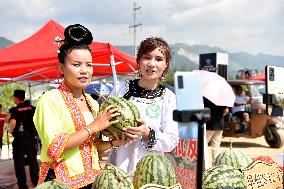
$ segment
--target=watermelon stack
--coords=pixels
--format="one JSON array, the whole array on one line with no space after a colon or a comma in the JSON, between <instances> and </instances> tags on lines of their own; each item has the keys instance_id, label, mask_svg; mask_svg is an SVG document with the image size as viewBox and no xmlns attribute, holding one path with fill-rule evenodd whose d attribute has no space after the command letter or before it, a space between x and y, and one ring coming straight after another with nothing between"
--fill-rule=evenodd
<instances>
[{"instance_id":1,"label":"watermelon stack","mask_svg":"<svg viewBox=\"0 0 284 189\"><path fill-rule=\"evenodd\" d=\"M226 165L222 165L218 166L215 166L209 169L208 169L203 172L202 189L245 189L246 187L245 176L237 169L233 167Z\"/></svg>"},{"instance_id":2,"label":"watermelon stack","mask_svg":"<svg viewBox=\"0 0 284 189\"><path fill-rule=\"evenodd\" d=\"M96 179L92 186L92 189L134 189L131 178L122 170L119 168L111 164L107 163L106 162L105 169L98 175L97 175Z\"/></svg>"},{"instance_id":3,"label":"watermelon stack","mask_svg":"<svg viewBox=\"0 0 284 189\"><path fill-rule=\"evenodd\" d=\"M248 167L253 161L253 159L239 150L232 149L232 145L231 143L230 149L224 151L218 155L215 161L215 165L228 165L233 167L237 169L242 169Z\"/></svg>"},{"instance_id":4,"label":"watermelon stack","mask_svg":"<svg viewBox=\"0 0 284 189\"><path fill-rule=\"evenodd\" d=\"M175 185L176 181L173 167L170 161L164 156L152 153L140 159L136 167L133 180L134 188L137 189L144 185L149 184L156 184L169 187Z\"/></svg>"},{"instance_id":5,"label":"watermelon stack","mask_svg":"<svg viewBox=\"0 0 284 189\"><path fill-rule=\"evenodd\" d=\"M117 108L120 115L116 117L115 118L115 119L120 121L118 123L114 124L106 129L110 134L115 135L115 134L119 137L121 137L122 133L122 129L127 126L136 127L137 127L141 124L136 120L140 119L140 115L139 111L134 103L121 97L115 96L114 96L107 99L102 103L100 107L100 111L104 110L107 106L112 105L112 106Z\"/></svg>"}]
</instances>

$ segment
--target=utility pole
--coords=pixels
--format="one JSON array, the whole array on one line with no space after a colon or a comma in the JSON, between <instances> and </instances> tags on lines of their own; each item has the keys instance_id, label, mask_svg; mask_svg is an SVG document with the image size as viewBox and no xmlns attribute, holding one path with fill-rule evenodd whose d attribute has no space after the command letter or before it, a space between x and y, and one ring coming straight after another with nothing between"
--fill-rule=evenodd
<instances>
[{"instance_id":1,"label":"utility pole","mask_svg":"<svg viewBox=\"0 0 284 189\"><path fill-rule=\"evenodd\" d=\"M133 21L133 25L129 26L129 30L131 28L133 28L133 33L134 37L133 38L134 42L133 40L134 44L134 49L133 53L134 51L134 56L136 56L136 28L140 26L142 27L142 23L138 23L137 25L136 20L136 12L141 9L141 6L137 7L135 2L134 1L133 14L134 12L133 17L134 17Z\"/></svg>"}]
</instances>

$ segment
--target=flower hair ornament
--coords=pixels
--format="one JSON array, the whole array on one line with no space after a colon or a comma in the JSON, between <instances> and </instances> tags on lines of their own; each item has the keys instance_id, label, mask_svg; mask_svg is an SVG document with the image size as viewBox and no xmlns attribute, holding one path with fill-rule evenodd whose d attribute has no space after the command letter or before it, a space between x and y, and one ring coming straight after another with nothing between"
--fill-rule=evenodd
<instances>
[{"instance_id":1,"label":"flower hair ornament","mask_svg":"<svg viewBox=\"0 0 284 189\"><path fill-rule=\"evenodd\" d=\"M59 48L59 46L61 43L61 42L65 41L58 36L56 36L54 42L54 44L58 45ZM60 53L60 51L58 48L57 53Z\"/></svg>"}]
</instances>

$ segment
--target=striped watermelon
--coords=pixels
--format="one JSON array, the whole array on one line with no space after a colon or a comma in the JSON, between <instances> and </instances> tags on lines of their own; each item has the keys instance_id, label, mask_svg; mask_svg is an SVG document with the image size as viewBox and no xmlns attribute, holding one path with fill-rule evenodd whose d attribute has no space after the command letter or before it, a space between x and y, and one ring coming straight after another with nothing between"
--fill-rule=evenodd
<instances>
[{"instance_id":1,"label":"striped watermelon","mask_svg":"<svg viewBox=\"0 0 284 189\"><path fill-rule=\"evenodd\" d=\"M71 187L67 185L56 180L51 180L53 181L48 181L43 183L36 186L35 189L72 189Z\"/></svg>"},{"instance_id":2,"label":"striped watermelon","mask_svg":"<svg viewBox=\"0 0 284 189\"><path fill-rule=\"evenodd\" d=\"M131 178L122 170L119 168L111 164L107 163L106 162L105 169L98 175L97 175L96 179L92 186L92 189L134 189Z\"/></svg>"},{"instance_id":3,"label":"striped watermelon","mask_svg":"<svg viewBox=\"0 0 284 189\"><path fill-rule=\"evenodd\" d=\"M229 165L237 169L241 169L246 167L250 165L253 161L254 160L247 155L242 152L243 151L232 149L232 145L231 143L230 149L224 151L218 155L215 161L215 165Z\"/></svg>"},{"instance_id":4,"label":"striped watermelon","mask_svg":"<svg viewBox=\"0 0 284 189\"><path fill-rule=\"evenodd\" d=\"M244 189L246 188L246 184L245 177L239 170L233 167L226 165L218 165L220 166L215 166L211 168L204 171L203 174L202 185L202 189Z\"/></svg>"},{"instance_id":5,"label":"striped watermelon","mask_svg":"<svg viewBox=\"0 0 284 189\"><path fill-rule=\"evenodd\" d=\"M145 156L141 159L139 161L137 165L136 164L136 169L134 173L133 184L134 184L134 188L137 189L146 184L156 184L164 186L171 186L175 185L176 181L173 167L170 161L164 156L152 153Z\"/></svg>"},{"instance_id":6,"label":"striped watermelon","mask_svg":"<svg viewBox=\"0 0 284 189\"><path fill-rule=\"evenodd\" d=\"M115 124L106 129L113 135L115 132L119 138L120 136L121 138L122 128L123 128L127 126L137 127L141 124L136 120L140 118L140 114L139 111L136 106L132 102L121 97L115 96L114 96L107 99L101 104L100 109L101 111L105 109L107 106L112 105L117 108L120 115L115 118L117 120L119 120L119 122Z\"/></svg>"}]
</instances>

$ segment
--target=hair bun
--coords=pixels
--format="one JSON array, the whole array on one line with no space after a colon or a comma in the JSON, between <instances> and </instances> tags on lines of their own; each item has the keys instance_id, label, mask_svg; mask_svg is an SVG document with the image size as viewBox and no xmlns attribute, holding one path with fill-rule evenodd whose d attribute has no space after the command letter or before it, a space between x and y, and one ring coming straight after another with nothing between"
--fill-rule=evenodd
<instances>
[{"instance_id":1,"label":"hair bun","mask_svg":"<svg viewBox=\"0 0 284 189\"><path fill-rule=\"evenodd\" d=\"M70 25L65 29L64 34L65 37L64 42L69 44L72 45L89 45L92 43L93 39L91 32L86 28L83 26L79 24L73 24L75 25Z\"/></svg>"}]
</instances>

